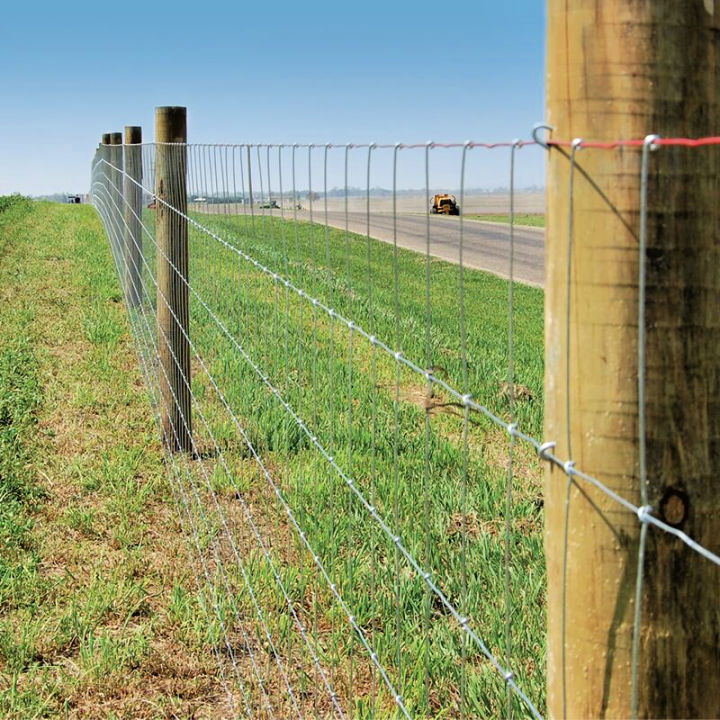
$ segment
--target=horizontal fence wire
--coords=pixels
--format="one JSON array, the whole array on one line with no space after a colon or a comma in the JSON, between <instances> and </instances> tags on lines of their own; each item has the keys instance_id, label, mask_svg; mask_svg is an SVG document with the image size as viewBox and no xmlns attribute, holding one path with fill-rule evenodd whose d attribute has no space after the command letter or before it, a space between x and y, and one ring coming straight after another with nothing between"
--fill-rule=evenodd
<instances>
[{"instance_id":1,"label":"horizontal fence wire","mask_svg":"<svg viewBox=\"0 0 720 720\"><path fill-rule=\"evenodd\" d=\"M472 395L464 394L444 380L405 356L401 351L394 349L316 298L230 243L220 235L189 216L182 214L186 220L215 240L251 263L262 272L289 288L312 304L359 334L372 344L376 345L416 373L420 374L430 383L440 387L471 410L481 413L494 423L505 428L509 435L520 439L532 445L541 457L565 471L568 476L581 478L591 483L622 506L638 515L641 522L647 522L677 537L690 547L720 566L720 558L694 541L684 533L664 522L650 513L649 509L638 505L616 493L592 476L576 468L572 460L563 460L552 452L551 443L539 440L521 431L517 424L506 422L485 406L475 401ZM325 145L318 144L294 145L200 145L191 147L220 149L225 148L255 148L259 149L308 148L391 148L395 149L410 148L510 148L536 144L530 141L515 141L506 143L479 143L473 142L450 144L441 143L380 145L369 144ZM576 148L613 149L620 147L642 148L647 140L632 140L603 143L579 139L574 141L548 141L548 146L570 146L574 143ZM693 140L683 138L665 139L653 135L655 145L699 147L712 144L720 144L720 138L711 137ZM216 177L216 189L220 186ZM266 217L266 213L261 213L262 219ZM265 197L261 188L261 198ZM229 212L225 207L223 213Z\"/></svg>"},{"instance_id":2,"label":"horizontal fence wire","mask_svg":"<svg viewBox=\"0 0 720 720\"><path fill-rule=\"evenodd\" d=\"M289 361L278 363L282 367L291 367L293 350L299 358L298 371L307 373L306 379L311 391L307 397L299 396L298 405L304 405L307 412L300 413L301 408L291 403L283 392L282 382L287 379L272 374L259 360L257 356L245 348L247 341L244 335L241 343L236 329L237 320L226 314L227 308L213 302L218 296L212 297L214 289L211 282L203 287L197 279L188 283L188 289L198 311L203 311L205 319L214 326L236 355L240 356L273 396L305 437L304 443L332 466L336 474L353 495L342 497L337 487L331 489L335 497L335 503L351 521L351 533L359 540L368 531L362 526L367 524L367 519L358 513L358 507L362 508L367 517L376 524L375 538L371 538L370 551L363 549L363 561L357 564L345 559L340 563L337 558L348 552L348 538L342 538L337 548L315 550L314 544L307 547L314 563L320 562L326 573L325 584L341 608L345 608L346 623L353 629L366 657L363 663L369 661L376 671L375 676L371 676L365 702L374 708L371 713L382 712L382 707L389 697L402 715L426 714L428 710L422 708L457 706L459 711L459 701L451 697L462 687L464 708L461 712L473 714L482 705L506 703L506 685L511 691L516 692L527 712L539 717L538 712L521 691L513 674L498 659L498 652L485 644L473 626L470 614L464 611L461 604L469 605L468 600L462 598L462 589L450 586L449 590L441 572L431 572L417 556L419 552L413 550L412 545L423 551L430 547L429 562L437 568L442 564L433 558L434 544L429 541L432 532L437 532L430 525L431 514L434 521L441 520L444 525L440 534L449 536L444 541L449 544L445 551L452 550L453 545L461 548L461 555L467 551L463 548L478 531L479 519L469 514L462 516L458 513L449 513L441 507L430 507L439 503L436 498L429 499L424 510L427 515L426 528L414 529L409 540L397 533L395 521L407 524L412 517L415 504L410 487L402 488L406 450L402 448L405 430L411 429L426 414L423 407L417 409L416 404L436 401L430 393L426 399L422 389L416 396L406 398L406 367L396 359L394 353L390 357L391 367L383 366L379 352L389 346L378 342L369 359L362 346L358 344L358 340L369 340L370 336L364 326L345 319L345 315L338 310L332 324L328 325L322 320L323 308L330 309L326 303L308 301L307 292L300 287L300 283L282 282L276 272L274 277L266 264L260 267L253 257L226 241L212 229L211 236L216 245L245 264L245 272L252 271L251 281L258 282L261 277L272 282L271 292L277 297L279 290L286 294L290 312L283 317L279 312L284 310L281 297L270 312L267 308L259 308L263 314L261 322L279 342L281 351L287 352ZM194 146L188 146L188 174L190 185L188 221L191 227L191 248L193 240L193 232L197 231L198 235L207 236L204 226L197 218L208 219L212 222L232 218L231 208L222 206L234 203L239 206L244 204L246 220L256 224L255 231L270 235L271 211L277 208L262 208L258 205L269 204L271 194L277 197L273 187L283 182L292 183L281 170L275 178L272 170L263 165L253 169L250 177L237 173L240 162L247 163L247 147L241 158L239 152L234 153L235 172L230 171L233 166L232 151L219 162L220 154L217 150L214 157L196 157L199 149ZM375 418L375 427L369 437L349 438L350 443L357 441L365 445L364 452L370 455L371 474L379 475L381 471L379 456L389 449L390 461L396 462L390 473L389 498L373 497L381 494L379 490L366 477L349 471L354 457L351 446L342 452L342 460L336 451L333 457L327 434L324 438L316 430L316 423L322 423L316 395L323 394L320 386L321 368L324 364L333 376L336 392L342 388L343 400L341 408L340 397L328 398L335 411L346 415L347 428L330 428L330 432L336 431L336 447L339 430L357 432L363 429L355 424L355 418L364 420ZM158 205L163 203L153 195L154 146L142 147L145 178L140 184L144 192L142 219L146 265L144 273L151 276L155 261L160 252L153 240L152 222ZM312 254L312 259L336 259L341 267L350 269L351 273L357 270L355 266L360 265L362 276L366 274L365 261L365 246L361 255L362 264L354 257L347 256L346 252L351 233L345 229L340 232L332 231L328 223L321 228L314 229L321 241L321 248L312 246L313 237L305 248ZM420 452L415 453L420 459L419 464L415 458L411 464L427 493L430 489L431 474L441 466L440 458L427 457L427 463L423 460L425 437L421 436L412 441ZM478 664L478 652L485 655L498 673L500 685L491 698L483 697L488 691L476 692L475 683L490 686L494 683L483 670L475 671L473 666ZM373 588L378 597L374 607L366 608L365 612L376 618L367 628L367 623L361 624L358 617L357 609L368 603L369 589L359 590L362 582L353 577L359 574L355 565L359 565L365 577L364 582ZM302 208L298 208L301 202L294 203L292 209L287 207L289 198L283 197L283 211L293 212L297 215L309 211L308 205L315 203L314 212L319 213L313 191L303 190ZM303 519L297 509L289 507L293 498L289 492L285 513L289 516L288 509L292 510L296 533L309 541L313 534L307 530L307 520ZM348 674L353 676L352 693L345 692L345 702L348 695L357 703L357 681L359 660L356 653L350 653ZM369 388L383 384L380 374L388 375L389 369L389 375L384 408L379 408L377 399L367 394ZM232 417L231 422L237 423L236 431L242 424L235 401L227 397L218 401ZM291 327L289 321L295 319L310 325L310 337L298 337L298 330ZM436 663L432 657L425 659L423 655L432 651L442 657L445 673L430 677L440 663ZM331 646L328 652L338 657L330 659L330 665L347 663L347 657L343 658L342 648ZM379 419L383 414L385 421L394 421L391 437L381 436ZM323 177L323 182L328 182L328 176L324 171L305 165L303 174L311 183L313 170ZM233 185L238 188L237 194L241 194L245 185L245 193L253 192L257 196L252 205L233 195L236 191ZM272 366L274 358L266 353L269 343L257 348L261 360ZM215 282L219 282L222 275L222 262L216 262L221 259L209 257L216 270ZM452 480L463 482L461 466L463 461L459 458L453 460L458 476ZM459 671L452 667L454 659L464 657L465 667ZM210 374L216 389L227 392L211 369ZM360 381L370 362L369 374L375 376L368 385L366 378L360 386ZM95 194L99 196L106 181L101 172ZM203 353L192 350L202 373ZM348 591L340 593L341 584L335 581L344 574L348 576L342 580ZM145 293L152 301L152 282L148 280ZM493 607L493 613L497 615L496 621L503 625L502 612ZM304 383L296 382L291 376L289 389L296 389ZM466 578L467 592L475 592L471 578ZM196 401L196 418L203 401L207 402L207 396ZM330 518L332 524L348 523L345 519L338 517ZM471 419L468 411L461 422L470 427ZM340 336L339 325L344 323L346 333L344 337ZM113 209L106 200L106 214L113 215ZM276 246L280 244L279 228L275 228ZM290 269L293 258L280 260ZM293 262L304 269L309 263L299 262L297 257ZM331 570L331 564L341 565L341 572ZM113 169L101 161L102 168L112 173ZM465 497L465 507L477 506ZM216 202L205 202L200 198L210 196ZM453 448L452 452L461 456L463 449ZM257 161L257 149L255 149L250 162ZM292 229L293 235L297 229L301 244L300 228L296 226ZM529 653L530 661L538 655L535 651ZM297 241L298 237L290 238L286 227L286 239ZM204 212L208 207L210 218L203 218ZM401 316L397 311L392 318L393 322ZM408 269L413 275L418 274L413 266ZM275 482L278 488L283 481L276 477ZM196 260L191 269L197 272L198 264ZM423 283L424 271L421 265L420 279ZM310 517L310 521L317 523L319 518ZM389 448L380 446L387 446L389 438L393 445ZM392 153L398 152L400 148L393 146ZM305 308L309 306L312 310L311 317ZM537 516L537 509L532 505L532 512ZM382 637L387 624L387 638ZM472 462L465 462L466 467L471 468ZM384 504L386 511L385 515L380 511ZM228 450L223 447L223 455L227 456ZM297 197L300 191L295 187L294 193ZM301 507L302 512L308 513L308 508ZM443 647L443 643L450 643L450 648ZM365 212L361 212L363 222L366 218ZM423 145L422 150L428 151L428 145ZM299 314L301 318L292 318L293 314ZM433 639L433 633L438 635L438 641ZM451 268L452 278L457 269ZM492 512L492 519L496 519L497 513ZM368 238L362 237L364 247ZM334 239L337 247L330 247ZM280 496L276 494L278 502L282 504ZM542 592L539 584L535 592ZM460 150L467 151L467 147L463 145ZM461 675L468 675L467 680L462 679ZM340 151L344 153L349 149L345 147ZM498 530L492 527L493 536ZM457 575L462 576L464 572L459 570ZM469 649L468 642L476 648ZM332 235L339 236L339 243ZM152 355L153 351L151 347L147 352ZM259 159L267 161L267 155ZM193 389L193 397L199 393ZM371 627L374 621L379 627ZM405 606L410 607L410 612L405 610ZM322 638L317 641L322 647ZM339 697L343 697L343 692L338 692ZM199 344L195 336L194 345ZM460 496L454 502L459 504ZM401 510L401 503L407 506ZM315 536L322 535L315 530ZM361 671L367 674L367 667ZM443 444L440 449L447 451ZM397 388L393 386L397 378ZM472 452L469 447L464 452ZM451 629L454 621L456 629ZM340 640L334 639L336 646ZM219 203L220 198L227 202ZM298 157L295 164L300 165ZM286 168L292 164L287 161ZM297 171L295 181L299 180ZM162 302L162 298L158 298L157 302ZM412 393L418 392L412 387ZM424 589L418 588L418 582ZM532 637L532 643L538 642ZM389 270L393 263L388 263ZM334 368L329 361L334 361ZM227 463L230 470L235 470ZM409 614L410 624L406 619ZM468 640L462 641L463 635ZM193 386L194 378L189 384ZM497 547L503 545L501 540ZM465 484L470 482L466 477ZM271 472L269 478L274 478Z\"/></svg>"},{"instance_id":3,"label":"horizontal fence wire","mask_svg":"<svg viewBox=\"0 0 720 720\"><path fill-rule=\"evenodd\" d=\"M163 414L162 369L155 313L170 304L158 285L156 264L163 261L190 299L190 326L182 332L191 352L190 374L181 373L194 419L182 417L173 434L192 436L192 452L170 455L174 493L197 559L228 700L250 716L286 717L328 713L364 716L541 716L544 703L544 570L541 543L540 460L562 469L569 481L584 480L636 515L643 528L639 568L648 524L671 534L715 564L720 557L656 516L644 497L629 499L555 454L553 441L542 441L542 303L539 289L543 246L541 231L517 227L518 213L544 211L538 192L517 190L523 155L566 144L515 140L507 143L167 145L177 168L186 168L187 211L174 207L155 191L157 143L138 146L142 175L131 178L122 163L122 148L101 145L93 165L92 196L104 223L126 297L143 373L158 419ZM189 228L190 270L186 277L155 240L159 211ZM495 162L509 185L494 193L478 192L487 159L477 160L474 150L505 154ZM654 139L603 144L571 141L571 149L652 148L671 141ZM494 221L495 240L480 246L477 218ZM141 195L130 209L128 186ZM504 284L480 268L510 280Z\"/></svg>"},{"instance_id":4,"label":"horizontal fence wire","mask_svg":"<svg viewBox=\"0 0 720 720\"><path fill-rule=\"evenodd\" d=\"M546 140L547 145L551 147L570 147L574 145L579 148L612 150L620 148L643 148L647 142L647 138L610 141L606 142L589 140L579 138L571 140L553 139ZM664 138L658 135L653 135L653 145L659 147L705 147L715 145L720 145L720 137L712 136L694 139L688 138Z\"/></svg>"}]
</instances>

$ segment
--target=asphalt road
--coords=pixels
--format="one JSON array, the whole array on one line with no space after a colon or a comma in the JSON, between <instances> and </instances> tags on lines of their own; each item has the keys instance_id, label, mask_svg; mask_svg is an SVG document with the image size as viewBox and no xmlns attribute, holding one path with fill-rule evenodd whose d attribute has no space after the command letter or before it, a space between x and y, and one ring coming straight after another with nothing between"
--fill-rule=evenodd
<instances>
[{"instance_id":1,"label":"asphalt road","mask_svg":"<svg viewBox=\"0 0 720 720\"><path fill-rule=\"evenodd\" d=\"M395 227L392 213L373 211L370 216L370 237L392 244L396 226L398 246L425 254L427 245L427 224L429 219L431 255L453 263L459 263L460 233L460 218L455 216L428 216L404 212L398 214ZM499 276L507 278L509 274L510 248L510 230L507 224L464 219L463 228L463 262L466 267L488 271ZM544 228L516 227L514 234L514 257L513 276L516 281L542 288L544 281ZM367 232L366 213L354 210L348 211L347 218L344 211L330 210L327 214L327 225L363 235ZM191 205L191 210L216 214L244 212L237 205L212 204L203 206ZM313 213L313 222L324 225L326 216L323 208ZM281 216L281 211L255 208L256 217L266 215ZM297 220L310 221L310 214L307 209L296 211ZM293 218L293 210L286 209L283 214L286 219Z\"/></svg>"},{"instance_id":2,"label":"asphalt road","mask_svg":"<svg viewBox=\"0 0 720 720\"><path fill-rule=\"evenodd\" d=\"M463 260L466 267L485 270L502 277L508 277L509 267L510 231L508 225L466 219L463 224ZM514 227L514 265L513 274L516 281L542 288L544 280L544 228ZM430 237L430 255L455 263L459 262L460 232L460 218L451 216L429 216ZM397 215L397 246L425 253L427 240L427 218L422 215ZM394 224L392 214L372 213L370 219L370 236L381 241L393 243ZM364 212L349 212L347 224L349 231L361 234L367 233L367 220ZM345 213L341 212L328 212L327 225L342 229L346 227ZM313 222L324 224L326 215L322 211L313 213ZM299 211L298 220L309 220L309 212Z\"/></svg>"}]
</instances>

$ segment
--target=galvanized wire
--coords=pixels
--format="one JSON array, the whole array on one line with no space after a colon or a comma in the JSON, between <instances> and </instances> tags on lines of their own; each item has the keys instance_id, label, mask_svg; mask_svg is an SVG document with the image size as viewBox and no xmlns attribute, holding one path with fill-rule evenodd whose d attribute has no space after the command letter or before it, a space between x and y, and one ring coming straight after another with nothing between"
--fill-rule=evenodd
<instances>
[{"instance_id":1,"label":"galvanized wire","mask_svg":"<svg viewBox=\"0 0 720 720\"><path fill-rule=\"evenodd\" d=\"M303 524L268 470L223 392L220 381L213 377L202 361L202 353L193 348L195 359L201 364L220 402L227 411L398 708L407 717L411 715L402 695L402 619L400 614L401 559L424 585L423 633L424 695L420 704L427 712L430 692L429 651L432 621L430 613L431 600L456 621L466 639L484 655L533 717L541 716L534 704L526 696L507 667L512 654L512 593L510 563L511 560L513 455L516 442L521 441L534 448L540 458L564 471L568 482L565 527L567 533L571 485L582 479L634 514L641 523L632 657L633 711L637 712L637 668L639 663L640 602L642 596L643 566L648 524L673 535L693 550L719 566L720 557L654 515L644 494L644 251L641 249L641 283L638 397L641 441L641 505L638 506L597 479L577 468L572 459L564 460L556 455L551 441L545 443L519 430L514 411L515 349L514 349L514 271L515 237L514 176L515 151L527 144L520 141L505 144L464 143L452 144L395 145L362 144L335 146L325 143L323 156L324 228L317 228L317 218L313 211L313 149L321 145L282 145L187 146L192 161L189 163L190 187L223 202L216 215L233 215L230 205L237 202L235 152L238 151L242 196L242 214L254 222L252 149L255 150L262 211L261 232L269 247L280 247L275 267L232 242L228 233L168 205L160 197L155 202L165 204L177 221L182 219L217 250L230 253L245 267L270 281L270 294L275 299L262 322L267 322L273 339L283 335L285 362L279 365L268 347L260 362L239 338L238 332L214 311L206 297L174 267L179 282L186 284L193 299L314 450L349 490L347 511L350 519L350 541L355 537L355 512L359 508L393 545L395 609L396 682L380 661L370 640L332 581L334 559L326 566L313 549ZM430 152L433 148L456 147L462 151L461 205L464 203L466 153L474 147L502 146L510 148L509 290L508 290L508 389L510 401L510 422L473 398L467 371L463 239L464 218L459 219L459 311L462 378L459 390L450 379L443 379L433 365L432 331L434 330L431 282L432 244L429 212L425 212L424 357L422 365L402 352L400 282L398 274L397 158L399 149L416 147L425 151L425 194L430 195ZM466 510L468 481L468 427L472 413L476 413L508 433L508 471L505 486L505 663L502 665L474 628L472 619L464 611L465 598L468 596L466 544L465 534L461 544L462 597L456 600L443 590L440 580L432 572L429 491L433 467L429 455L432 431L429 412L425 411L425 462L423 467L421 514L417 528L423 534L420 543L401 536L399 511L399 424L401 373L407 371L422 380L428 397L440 388L456 401L462 410L463 479L463 514ZM340 264L332 258L328 220L328 153L334 147L344 151L344 244L345 244L345 278L350 281L349 175L351 149L366 148L365 233L367 243L367 319L366 327L338 313L333 289L327 302L292 280L292 264L289 259L283 194L282 148L292 151L292 214L295 233L295 251L301 258L296 184L296 148L306 148L310 228L307 260L314 268L322 268L321 247L317 240L321 235L324 243L324 271L330 281L341 272ZM335 459L336 426L321 427L317 405L321 383L334 381L333 361L328 366L331 369L328 378L320 376L320 327L329 327L333 346L336 326L347 332L347 404L348 438L354 430L353 367L358 347L355 338L369 343L371 387L377 386L377 363L380 352L394 363L392 510L388 512L377 510L382 498L376 497L377 393L370 400L369 436L370 436L369 488L363 489L353 466L351 444L346 469ZM395 325L393 346L379 337L375 320L373 246L371 241L371 159L376 149L393 149L393 220L392 219L394 261L393 313ZM99 208L109 232L111 248L120 272L123 232L119 217L122 216L122 195L118 203L116 181L124 172L111 158L99 156L95 171L111 177L97 186ZM301 324L303 308L311 309L310 349L303 350L303 339L298 335L297 351L291 350L288 336L289 304L291 298L299 301ZM311 409L308 417L286 394L290 385L301 390L308 374L301 354L309 352ZM277 148L280 199L279 238L277 236L278 219L271 206L273 200L270 148ZM570 323L572 240L572 202L568 219L568 334ZM644 204L641 209L641 239L647 218L647 165L643 157ZM309 649L318 645L316 596L313 596L313 642L306 642ZM465 662L461 670L460 712L466 713ZM210 424L205 423L218 452L219 464L226 463ZM297 364L297 377L291 379L287 359L292 354ZM572 457L570 430L572 420L567 409L567 452ZM153 197L153 183L144 181L138 185L148 197ZM577 149L587 146L582 141L572 145L571 169ZM570 372L570 343L566 337L566 370ZM350 650L351 687L355 670L354 653ZM372 582L376 582L378 569L375 557L373 560ZM280 294L284 298L284 324L281 326ZM409 547L422 545L421 560ZM193 405L203 417L198 399L193 395ZM511 715L513 709L509 693L506 712ZM281 371L285 373L283 382L272 380ZM318 659L315 668L321 675L324 671ZM354 585L352 564L350 566L350 588ZM565 572L563 577L563 609L565 605ZM247 159L247 169L243 166L243 150ZM190 378L184 379L192 395ZM200 496L196 497L197 511L200 511ZM249 197L245 194L246 171ZM265 150L265 168L260 150ZM465 660L465 642L461 645Z\"/></svg>"},{"instance_id":2,"label":"galvanized wire","mask_svg":"<svg viewBox=\"0 0 720 720\"><path fill-rule=\"evenodd\" d=\"M562 470L573 479L577 478L585 480L631 512L637 514L641 507L612 490L599 480L557 456L547 444L553 441L541 441L524 433L513 423L508 423L485 406L475 401L471 395L463 393L432 372L423 368L414 361L404 356L402 352L393 348L335 310L297 286L279 273L266 266L241 249L233 245L215 231L204 226L191 216L179 213L188 223L249 263L264 274L283 284L313 307L323 311L332 319L352 329L366 340L393 357L400 363L432 384L437 386L459 401L506 431L508 435L524 441L533 447L541 458ZM641 520L675 536L692 549L720 567L720 557L695 541L684 533L648 512L642 514ZM367 147L367 145L358 145L352 147ZM473 146L484 146L476 142ZM503 145L510 147L512 142Z\"/></svg>"},{"instance_id":3,"label":"galvanized wire","mask_svg":"<svg viewBox=\"0 0 720 720\"><path fill-rule=\"evenodd\" d=\"M199 467L204 477L209 491L215 505L216 512L221 519L226 535L230 542L235 559L242 574L248 594L251 598L266 639L276 660L280 674L284 681L289 695L295 707L297 716L301 716L298 708L293 689L289 681L282 662L275 647L271 634L265 621L263 611L258 603L256 595L250 582L241 557L216 496L212 488L205 466L201 463ZM267 561L282 592L289 609L295 620L310 652L315 662L319 663L317 656L307 641L307 635L296 613L291 600L276 570L267 550L267 544L263 539L257 527L252 518L252 513L238 491L238 497L246 514L246 518ZM190 391L194 406L211 438L219 459L228 476L232 478L232 474L226 463L218 442L211 429L194 394ZM191 343L194 354L204 372L208 375L212 383L212 377L204 362ZM232 592L228 584L227 573L221 572L227 596L232 599ZM195 486L191 485L195 494L196 505L202 513L203 505ZM213 544L216 563L221 566L223 565ZM143 223L143 228L148 238L154 243L154 239ZM201 450L193 443L193 452L195 456L199 456ZM258 673L258 679L263 691L266 703L269 702L261 680ZM246 638L246 649L252 658L254 657ZM183 382L190 390L189 379L183 376ZM328 691L336 703L335 694L328 685ZM340 715L345 716L337 703L336 709ZM157 357L158 350L155 344L153 356ZM268 704L268 709L274 718L275 714ZM257 665L253 659L253 664L257 674ZM153 338L148 326L148 336ZM192 480L192 474L189 470L187 474ZM179 366L177 359L173 357L175 364ZM229 650L232 655L232 649L226 641ZM238 625L242 628L237 613ZM160 248L155 244L156 249L161 252ZM184 415L181 422L186 423ZM167 303L167 299L162 296L164 302ZM216 383L214 388L219 392ZM187 512L192 516L191 512L186 508ZM154 278L150 275L154 284ZM324 677L322 670L320 675Z\"/></svg>"},{"instance_id":4,"label":"galvanized wire","mask_svg":"<svg viewBox=\"0 0 720 720\"><path fill-rule=\"evenodd\" d=\"M372 661L376 666L392 694L399 709L405 717L410 717L401 697L394 688L385 669L380 663L377 655L371 648L363 631L350 613L348 607L321 562L319 556L310 546L306 533L302 529L278 487L253 446L245 430L240 424L238 418L233 412L198 352L194 347L190 338L186 337L201 367L210 380L215 391L228 412L232 417L234 424L262 469L275 494L281 502L286 513L298 532L300 537L326 581L331 592L346 612L351 625L358 634ZM231 476L230 470L225 463L217 441L213 438L219 458L226 471ZM337 702L337 696L328 686L338 713L345 716ZM209 426L203 416L196 399L193 394L193 403L209 431ZM292 613L294 614L290 599L285 591L283 591ZM267 552L261 537L257 535L258 544ZM238 489L238 498L246 509L242 496ZM308 648L317 660L311 645L306 642ZM248 519L255 531L257 530L250 517ZM320 668L320 673L326 683L328 682ZM145 229L148 236L153 243L152 235ZM189 386L188 378L184 378L184 382ZM277 582L281 584L280 577L276 575ZM156 249L162 253L161 249L155 244ZM180 277L178 270L174 268L176 274ZM288 691L292 694L292 689L288 687ZM301 629L306 640L308 639ZM165 261L170 262L166 256ZM242 562L238 556L238 562Z\"/></svg>"},{"instance_id":5,"label":"galvanized wire","mask_svg":"<svg viewBox=\"0 0 720 720\"><path fill-rule=\"evenodd\" d=\"M261 380L282 405L309 440L346 484L356 499L378 525L425 584L427 588L458 623L461 629L486 657L508 685L518 696L535 717L541 717L534 705L516 683L514 674L503 667L472 626L470 618L461 614L432 577L409 551L399 535L395 533L359 488L355 480L343 470L305 422L288 403L277 388L255 362L191 284L184 280L175 267L179 280L188 286L189 291L206 311L212 320L256 373ZM359 333L380 349L391 353L397 362L407 364L421 373L429 383L441 382L428 370L422 371L376 338L313 298L311 302L314 309L326 310L331 318L344 322L351 331ZM184 213L178 213L188 222L202 232L218 241L225 247L235 252L254 266L303 297L305 293L237 248L231 245ZM396 693L395 702L402 705L402 697ZM156 200L166 204L161 197ZM168 206L171 211L178 211Z\"/></svg>"}]
</instances>

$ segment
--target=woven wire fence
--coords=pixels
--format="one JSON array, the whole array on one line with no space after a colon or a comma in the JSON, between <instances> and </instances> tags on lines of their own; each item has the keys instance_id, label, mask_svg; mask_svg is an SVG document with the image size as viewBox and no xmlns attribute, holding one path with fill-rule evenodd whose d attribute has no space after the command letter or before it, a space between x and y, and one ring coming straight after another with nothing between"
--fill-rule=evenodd
<instances>
[{"instance_id":1,"label":"woven wire fence","mask_svg":"<svg viewBox=\"0 0 720 720\"><path fill-rule=\"evenodd\" d=\"M647 527L671 533L714 563L719 558L655 516L643 498L625 498L553 451L554 443L542 440L542 293L543 231L516 226L517 213L544 210L533 194L516 190L526 156L547 151L541 143L516 141L498 144L344 145L182 145L171 148L187 178L187 210L167 206L155 193L156 144L142 145L142 178L130 179L122 164L122 151L102 145L93 163L92 194L110 240L148 390L159 420L164 414L157 311L169 302L158 286L157 261L168 261L155 238L159 205L189 227L189 272L171 269L190 297L190 374L180 380L190 397L193 419L181 417L173 433L192 435L192 453L168 453L176 502L193 549L209 618L208 638L217 657L228 700L236 714L263 717L345 716L358 717L541 717L544 710L545 569L542 548L542 462L556 464L572 482L589 483L637 517L642 529L638 558L640 584ZM475 192L490 152L502 158L504 191L494 195ZM434 196L447 194L447 167L456 179L452 203ZM640 142L645 188L650 144ZM502 215L490 226L473 216ZM405 192L414 177L420 192ZM443 212L459 205L459 218Z\"/></svg>"}]
</instances>

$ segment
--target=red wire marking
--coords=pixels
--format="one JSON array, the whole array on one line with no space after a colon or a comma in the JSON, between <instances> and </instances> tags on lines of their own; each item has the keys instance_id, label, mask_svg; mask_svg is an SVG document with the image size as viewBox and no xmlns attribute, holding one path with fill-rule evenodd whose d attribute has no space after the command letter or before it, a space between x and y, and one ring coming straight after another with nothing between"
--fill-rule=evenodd
<instances>
[{"instance_id":1,"label":"red wire marking","mask_svg":"<svg viewBox=\"0 0 720 720\"><path fill-rule=\"evenodd\" d=\"M714 145L720 145L720 137L713 136L694 139L688 138L658 138L652 142L657 146L677 146L694 147ZM606 142L581 140L577 146L581 148L608 149L615 149L625 147L633 148L638 147L642 147L645 143L645 139L632 139L628 140L619 140ZM572 147L574 141L562 140L547 140L548 146L565 147Z\"/></svg>"},{"instance_id":2,"label":"red wire marking","mask_svg":"<svg viewBox=\"0 0 720 720\"><path fill-rule=\"evenodd\" d=\"M370 143L352 144L315 143L311 144L249 144L248 147L276 148L316 148L341 149L345 148L356 149L368 148L383 149L458 148L483 148L488 149L532 146L542 144L531 140L517 140L501 142L480 142L470 141L462 143L445 143L439 142L383 144ZM694 147L720 145L720 136L711 136L694 139L690 138L668 138L658 137L653 142L653 146L673 146ZM634 139L607 141L587 141L580 138L576 146L580 148L595 149L641 148L646 143L645 139ZM572 147L575 140L558 140L548 139L544 145L551 147ZM201 147L236 147L231 145L203 144L195 144ZM170 145L175 143L161 143Z\"/></svg>"},{"instance_id":3,"label":"red wire marking","mask_svg":"<svg viewBox=\"0 0 720 720\"><path fill-rule=\"evenodd\" d=\"M694 147L710 145L720 145L720 137L711 136L709 137L695 139L685 138L659 138L655 144L660 145L670 145Z\"/></svg>"}]
</instances>

